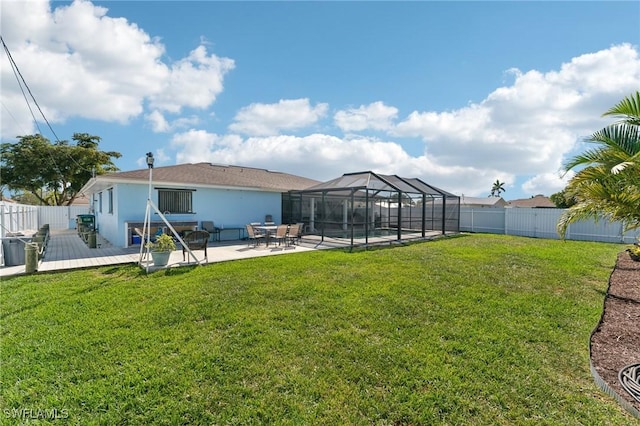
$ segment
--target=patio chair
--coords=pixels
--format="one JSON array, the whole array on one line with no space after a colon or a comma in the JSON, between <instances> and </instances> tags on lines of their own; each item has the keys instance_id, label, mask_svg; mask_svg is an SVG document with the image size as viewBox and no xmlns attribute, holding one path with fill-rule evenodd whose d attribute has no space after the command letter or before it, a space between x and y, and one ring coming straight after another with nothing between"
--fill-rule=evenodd
<instances>
[{"instance_id":1,"label":"patio chair","mask_svg":"<svg viewBox=\"0 0 640 426\"><path fill-rule=\"evenodd\" d=\"M264 236L266 234L261 230L257 229L254 227L261 226L263 225L259 222L251 222L250 224L253 229L254 234L256 235L260 235Z\"/></svg>"},{"instance_id":2,"label":"patio chair","mask_svg":"<svg viewBox=\"0 0 640 426\"><path fill-rule=\"evenodd\" d=\"M294 224L290 225L286 236L286 241L287 245L292 244L296 245L294 244L297 242L299 235L299 224L295 223L297 224Z\"/></svg>"},{"instance_id":3,"label":"patio chair","mask_svg":"<svg viewBox=\"0 0 640 426\"><path fill-rule=\"evenodd\" d=\"M254 248L258 246L260 242L260 240L265 238L265 235L256 233L252 224L247 224L246 227L248 239L248 245L251 245L252 240L254 244Z\"/></svg>"},{"instance_id":4,"label":"patio chair","mask_svg":"<svg viewBox=\"0 0 640 426\"><path fill-rule=\"evenodd\" d=\"M182 250L183 256L183 262L185 259L185 255L187 251L187 247L192 251L195 250L204 250L205 259L208 263L207 247L209 240L210 235L209 232L202 230L197 230L189 233L182 238L186 246L186 248L183 244Z\"/></svg>"},{"instance_id":5,"label":"patio chair","mask_svg":"<svg viewBox=\"0 0 640 426\"><path fill-rule=\"evenodd\" d=\"M287 235L288 225L284 224L282 225L278 225L278 226L275 233L269 233L268 237L270 240L274 240L278 242L279 246L282 242L286 243L286 239Z\"/></svg>"},{"instance_id":6,"label":"patio chair","mask_svg":"<svg viewBox=\"0 0 640 426\"><path fill-rule=\"evenodd\" d=\"M202 221L201 224L201 228L206 231L213 237L213 241L220 241L220 237L221 229L215 226L213 221Z\"/></svg>"},{"instance_id":7,"label":"patio chair","mask_svg":"<svg viewBox=\"0 0 640 426\"><path fill-rule=\"evenodd\" d=\"M304 223L300 222L296 224L298 225L297 242L299 243L302 237L304 230Z\"/></svg>"}]
</instances>

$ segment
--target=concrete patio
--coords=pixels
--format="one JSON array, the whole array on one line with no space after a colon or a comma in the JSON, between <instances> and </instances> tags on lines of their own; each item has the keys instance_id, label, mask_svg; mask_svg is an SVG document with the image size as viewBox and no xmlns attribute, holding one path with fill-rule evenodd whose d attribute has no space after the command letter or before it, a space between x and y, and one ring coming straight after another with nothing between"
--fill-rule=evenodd
<instances>
[{"instance_id":1,"label":"concrete patio","mask_svg":"<svg viewBox=\"0 0 640 426\"><path fill-rule=\"evenodd\" d=\"M84 243L75 230L52 230L49 241L44 254L38 265L37 272L47 272L123 264L137 264L140 259L140 245L127 248L114 247L98 234L97 239L97 248L91 249ZM328 247L322 247L312 242L289 246L267 245L263 244L255 248L242 241L237 241L210 242L207 250L208 254L208 263L212 263L256 257L304 252ZM168 267L176 267L197 264L194 259L186 252L186 260L183 261L182 249L172 252ZM25 274L25 265L19 265L0 268L0 277L5 277ZM202 264L206 264L204 257L204 252L201 250L192 252ZM151 263L149 271L157 269ZM143 266L146 266L146 257L143 261Z\"/></svg>"}]
</instances>

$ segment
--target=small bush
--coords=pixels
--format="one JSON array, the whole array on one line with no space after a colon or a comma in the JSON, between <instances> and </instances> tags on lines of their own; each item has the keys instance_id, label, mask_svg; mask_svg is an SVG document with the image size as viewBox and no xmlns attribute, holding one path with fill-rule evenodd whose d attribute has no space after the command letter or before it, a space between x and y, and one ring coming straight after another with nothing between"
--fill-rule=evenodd
<instances>
[{"instance_id":1,"label":"small bush","mask_svg":"<svg viewBox=\"0 0 640 426\"><path fill-rule=\"evenodd\" d=\"M176 250L176 245L173 239L170 235L166 234L162 234L157 238L155 242L149 242L144 246L153 251L159 252L168 251L172 251Z\"/></svg>"}]
</instances>

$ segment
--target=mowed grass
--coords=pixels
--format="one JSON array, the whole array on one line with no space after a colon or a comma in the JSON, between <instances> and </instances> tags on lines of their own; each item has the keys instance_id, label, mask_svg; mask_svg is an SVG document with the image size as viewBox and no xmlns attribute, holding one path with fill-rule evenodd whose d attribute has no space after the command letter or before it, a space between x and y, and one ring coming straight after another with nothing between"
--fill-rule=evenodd
<instances>
[{"instance_id":1,"label":"mowed grass","mask_svg":"<svg viewBox=\"0 0 640 426\"><path fill-rule=\"evenodd\" d=\"M634 424L634 420L596 386L589 372L588 338L601 313L608 279L622 245L570 242L487 235L473 235L353 253L337 250L302 253L168 270L146 276L138 267L126 266L11 278L1 282L1 422L18 423L14 410L59 410L70 424L280 424L287 425L320 424L352 425L387 424L537 424Z\"/></svg>"}]
</instances>

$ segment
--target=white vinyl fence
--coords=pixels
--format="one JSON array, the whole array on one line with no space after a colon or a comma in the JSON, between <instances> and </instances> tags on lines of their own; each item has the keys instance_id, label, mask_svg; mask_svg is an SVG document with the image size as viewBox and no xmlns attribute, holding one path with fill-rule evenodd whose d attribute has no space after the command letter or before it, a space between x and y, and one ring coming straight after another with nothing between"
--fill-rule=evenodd
<instances>
[{"instance_id":1,"label":"white vinyl fence","mask_svg":"<svg viewBox=\"0 0 640 426\"><path fill-rule=\"evenodd\" d=\"M460 207L460 231L468 232L492 233L540 238L559 239L556 229L557 224L564 210L551 208L480 208ZM569 225L565 239L619 243L634 243L640 236L640 230L624 232L622 223L602 219L597 221L593 220L581 221Z\"/></svg>"},{"instance_id":2,"label":"white vinyl fence","mask_svg":"<svg viewBox=\"0 0 640 426\"><path fill-rule=\"evenodd\" d=\"M24 205L0 201L0 237L4 238L7 233L15 233L27 230L32 230L37 231L39 227L38 216L38 206Z\"/></svg>"},{"instance_id":3,"label":"white vinyl fence","mask_svg":"<svg viewBox=\"0 0 640 426\"><path fill-rule=\"evenodd\" d=\"M71 229L75 227L75 220L77 215L84 214L89 214L89 206L41 206L39 209L38 218L41 225L49 224L51 230L60 229Z\"/></svg>"},{"instance_id":4,"label":"white vinyl fence","mask_svg":"<svg viewBox=\"0 0 640 426\"><path fill-rule=\"evenodd\" d=\"M89 214L89 208L80 206L41 206L25 205L0 201L0 239L2 243L0 246L0 265L5 266L5 245L22 238L12 236L21 233L25 235L37 232L42 225L49 224L50 230L61 229L69 229L75 227L75 219L78 214Z\"/></svg>"},{"instance_id":5,"label":"white vinyl fence","mask_svg":"<svg viewBox=\"0 0 640 426\"><path fill-rule=\"evenodd\" d=\"M51 230L60 229L70 229L75 227L75 219L77 215L90 213L88 206L42 206L24 205L13 203L0 202L0 238L4 238L7 234L28 231L37 231L42 225L49 224Z\"/></svg>"}]
</instances>

